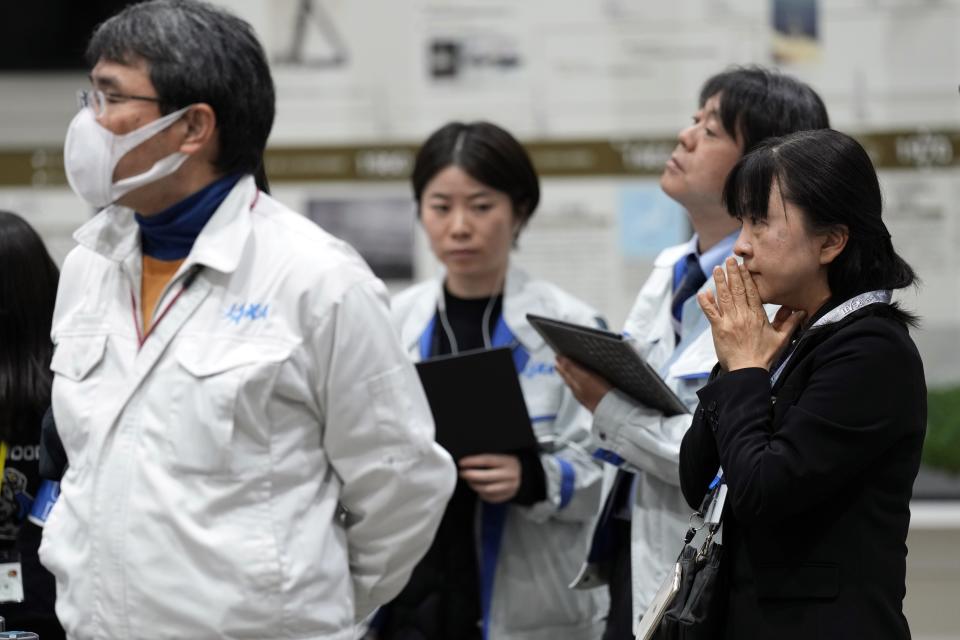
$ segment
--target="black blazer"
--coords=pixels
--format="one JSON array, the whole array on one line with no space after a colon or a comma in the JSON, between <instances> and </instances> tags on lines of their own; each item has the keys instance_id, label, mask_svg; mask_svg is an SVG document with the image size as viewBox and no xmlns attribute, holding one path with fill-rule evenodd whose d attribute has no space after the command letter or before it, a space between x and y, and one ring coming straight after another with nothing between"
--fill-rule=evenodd
<instances>
[{"instance_id":1,"label":"black blazer","mask_svg":"<svg viewBox=\"0 0 960 640\"><path fill-rule=\"evenodd\" d=\"M912 485L918 471L926 422L926 390L921 360L899 310L885 304L866 306L837 323L810 330L800 338L792 357L772 390L769 372L755 367L717 376L699 392L700 403L680 450L681 487L690 506L698 507L719 465L723 467L729 492L724 517L723 539L730 579L726 638L826 639L841 638L901 639L911 637L901 606L905 591L905 556Z\"/></svg>"}]
</instances>

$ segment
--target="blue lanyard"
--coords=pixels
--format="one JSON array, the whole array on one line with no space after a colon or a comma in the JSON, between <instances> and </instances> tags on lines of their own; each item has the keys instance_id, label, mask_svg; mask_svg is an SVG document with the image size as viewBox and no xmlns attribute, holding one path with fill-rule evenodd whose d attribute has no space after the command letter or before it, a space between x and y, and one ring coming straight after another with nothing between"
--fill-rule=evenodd
<instances>
[{"instance_id":1,"label":"blue lanyard","mask_svg":"<svg viewBox=\"0 0 960 640\"><path fill-rule=\"evenodd\" d=\"M708 487L708 491L713 491L717 486L723 482L723 471L722 467L718 469L717 473L714 478L711 482Z\"/></svg>"}]
</instances>

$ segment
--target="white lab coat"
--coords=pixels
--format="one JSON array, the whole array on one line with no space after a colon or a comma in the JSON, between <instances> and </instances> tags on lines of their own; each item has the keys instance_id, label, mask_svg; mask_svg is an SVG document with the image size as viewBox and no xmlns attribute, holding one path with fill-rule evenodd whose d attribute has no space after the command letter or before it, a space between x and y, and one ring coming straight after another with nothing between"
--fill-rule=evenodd
<instances>
[{"instance_id":1,"label":"white lab coat","mask_svg":"<svg viewBox=\"0 0 960 640\"><path fill-rule=\"evenodd\" d=\"M555 371L555 355L524 317L530 313L595 327L598 320L595 310L549 283L530 279L521 269L511 268L506 279L502 316L492 336L493 347L510 346L534 431L543 448L541 459L546 479L547 499L531 506L480 504L477 542L482 595L489 592L489 604L483 606L485 637L491 640L592 640L601 637L608 604L605 591L577 592L567 588L580 566L600 503L601 468L586 449L590 439L590 415L574 398ZM421 283L397 295L392 304L395 321L408 354L414 362L428 357L438 301L442 293L443 274L437 279Z\"/></svg>"},{"instance_id":2,"label":"white lab coat","mask_svg":"<svg viewBox=\"0 0 960 640\"><path fill-rule=\"evenodd\" d=\"M634 622L643 614L679 553L692 511L682 496L679 485L679 450L682 438L692 422L692 414L698 403L696 393L705 383L717 360L709 324L693 295L685 302L682 314L681 342L676 344L671 311L674 265L689 250L689 242L663 250L655 260L653 270L640 292L625 322L624 333L634 341L634 346L686 405L692 413L669 417L639 404L618 390L606 394L594 413L593 428L594 442L605 459L636 475L631 512L631 569ZM588 559L574 585L579 588L592 588L604 583L597 566ZM611 489L618 466L607 464L604 473L604 500ZM711 276L700 290L715 289Z\"/></svg>"},{"instance_id":3,"label":"white lab coat","mask_svg":"<svg viewBox=\"0 0 960 640\"><path fill-rule=\"evenodd\" d=\"M354 637L357 620L399 592L433 536L456 480L452 461L433 441L433 424L419 381L390 324L385 288L351 248L257 190L249 175L237 184L202 231L180 271L161 298L158 310L170 305L192 265L204 267L138 349L137 330L141 265L138 229L128 209L109 207L75 233L78 244L64 263L53 324L53 412L70 462L45 529L39 555L57 579L57 614L71 638L249 638L344 639Z\"/></svg>"}]
</instances>

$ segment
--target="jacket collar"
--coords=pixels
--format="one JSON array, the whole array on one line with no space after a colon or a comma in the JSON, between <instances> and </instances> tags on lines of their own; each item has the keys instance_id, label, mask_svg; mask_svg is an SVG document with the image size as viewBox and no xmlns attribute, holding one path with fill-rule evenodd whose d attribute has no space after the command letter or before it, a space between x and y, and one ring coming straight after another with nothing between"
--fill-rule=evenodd
<instances>
[{"instance_id":1,"label":"jacket collar","mask_svg":"<svg viewBox=\"0 0 960 640\"><path fill-rule=\"evenodd\" d=\"M891 305L892 297L892 290L875 290L862 293L838 304L831 305L827 304L815 314L814 321L808 330L838 323L862 308L875 304Z\"/></svg>"},{"instance_id":2,"label":"jacket collar","mask_svg":"<svg viewBox=\"0 0 960 640\"><path fill-rule=\"evenodd\" d=\"M524 270L512 266L507 273L503 306L503 318L508 328L515 338L529 351L535 351L543 345L543 339L526 319L526 313L536 313L547 308L546 301L540 299L536 292L529 287L530 277Z\"/></svg>"},{"instance_id":3,"label":"jacket collar","mask_svg":"<svg viewBox=\"0 0 960 640\"><path fill-rule=\"evenodd\" d=\"M238 266L252 227L249 212L259 194L252 176L245 176L240 180L221 204L200 233L186 260L183 269L198 264L223 273L232 273ZM126 262L140 247L139 229L131 209L117 205L113 205L104 209L75 232L74 239L78 244L115 262Z\"/></svg>"},{"instance_id":4,"label":"jacket collar","mask_svg":"<svg viewBox=\"0 0 960 640\"><path fill-rule=\"evenodd\" d=\"M526 320L526 314L544 308L543 304L529 288L530 276L520 268L511 266L506 277L502 309L502 319L512 337L530 351L535 350L543 345L543 340ZM419 342L424 331L430 328L438 306L443 299L443 285L447 274L442 267L435 278L427 286L432 295L423 294L416 300L401 329L402 340L408 350L419 352Z\"/></svg>"},{"instance_id":5,"label":"jacket collar","mask_svg":"<svg viewBox=\"0 0 960 640\"><path fill-rule=\"evenodd\" d=\"M696 235L690 241L662 250L654 260L654 271L643 287L641 294L627 318L627 333L636 339L651 342L662 342L673 346L674 334L670 306L672 299L674 268L678 260L684 258L696 245ZM688 337L695 332L694 326L703 318L694 294L684 303L683 311L682 334ZM705 272L706 280L697 293L715 289L712 271Z\"/></svg>"},{"instance_id":6,"label":"jacket collar","mask_svg":"<svg viewBox=\"0 0 960 640\"><path fill-rule=\"evenodd\" d=\"M414 285L413 289L417 292L411 302L410 310L404 317L400 332L401 340L404 347L410 354L419 354L421 349L419 343L425 330L432 329L436 313L438 298L437 292L443 290L432 280Z\"/></svg>"},{"instance_id":7,"label":"jacket collar","mask_svg":"<svg viewBox=\"0 0 960 640\"><path fill-rule=\"evenodd\" d=\"M662 267L673 267L679 260L692 253L697 256L702 271L709 278L715 265L722 265L724 260L729 256L733 255L733 248L739 233L739 229L725 237L702 254L698 250L698 234L694 234L686 243L668 248L662 251L655 260L655 266Z\"/></svg>"},{"instance_id":8,"label":"jacket collar","mask_svg":"<svg viewBox=\"0 0 960 640\"><path fill-rule=\"evenodd\" d=\"M655 267L667 267L672 268L677 261L690 253L689 247L691 246L691 242L696 242L692 240L686 243L667 248L660 252L655 259L654 264Z\"/></svg>"},{"instance_id":9,"label":"jacket collar","mask_svg":"<svg viewBox=\"0 0 960 640\"><path fill-rule=\"evenodd\" d=\"M779 364L771 373L771 386L776 387L778 381L789 367L789 364L801 347L807 345L807 338L818 335L832 333L824 330L828 327L844 324L868 313L874 309L867 310L862 314L857 313L877 305L890 305L892 301L892 290L874 290L857 295L845 301L831 299L820 308L813 316L814 322L804 331L795 336L796 342L792 350L785 353Z\"/></svg>"}]
</instances>

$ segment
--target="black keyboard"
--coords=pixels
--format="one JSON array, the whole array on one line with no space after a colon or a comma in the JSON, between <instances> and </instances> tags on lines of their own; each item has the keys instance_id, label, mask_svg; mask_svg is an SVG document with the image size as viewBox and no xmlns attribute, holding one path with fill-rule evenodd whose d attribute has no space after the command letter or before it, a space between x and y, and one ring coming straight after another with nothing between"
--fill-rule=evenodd
<instances>
[{"instance_id":1,"label":"black keyboard","mask_svg":"<svg viewBox=\"0 0 960 640\"><path fill-rule=\"evenodd\" d=\"M590 327L578 325L536 315L528 314L527 319L554 351L596 372L616 387L645 406L659 410L667 416L689 413L687 408L646 361L620 335Z\"/></svg>"}]
</instances>

